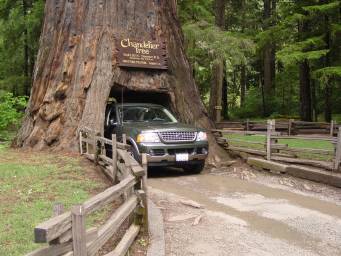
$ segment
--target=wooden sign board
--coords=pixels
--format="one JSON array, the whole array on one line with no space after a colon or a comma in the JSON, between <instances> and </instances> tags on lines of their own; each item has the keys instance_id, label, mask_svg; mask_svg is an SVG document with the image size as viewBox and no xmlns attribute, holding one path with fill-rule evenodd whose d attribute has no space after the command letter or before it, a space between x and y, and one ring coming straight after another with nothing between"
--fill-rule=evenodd
<instances>
[{"instance_id":1,"label":"wooden sign board","mask_svg":"<svg viewBox=\"0 0 341 256\"><path fill-rule=\"evenodd\" d=\"M127 38L120 39L116 39L117 51L117 59L119 67L130 67L141 68L168 70L167 61L167 53L166 46L165 42L161 42L152 40L138 40Z\"/></svg>"}]
</instances>

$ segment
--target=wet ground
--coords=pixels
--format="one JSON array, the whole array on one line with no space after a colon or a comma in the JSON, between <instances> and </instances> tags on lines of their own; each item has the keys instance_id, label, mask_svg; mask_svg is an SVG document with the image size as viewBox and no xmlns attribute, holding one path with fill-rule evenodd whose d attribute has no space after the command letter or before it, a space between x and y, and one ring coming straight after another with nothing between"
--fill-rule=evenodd
<instances>
[{"instance_id":1,"label":"wet ground","mask_svg":"<svg viewBox=\"0 0 341 256\"><path fill-rule=\"evenodd\" d=\"M151 198L162 211L164 218L166 231L166 247L167 255L217 255L341 255L341 190L315 183L307 183L303 180L286 177L281 177L251 170L235 170L240 167L230 167L222 171L214 170L212 174L192 175L187 175L175 169L165 169L151 170L148 181Z\"/></svg>"}]
</instances>

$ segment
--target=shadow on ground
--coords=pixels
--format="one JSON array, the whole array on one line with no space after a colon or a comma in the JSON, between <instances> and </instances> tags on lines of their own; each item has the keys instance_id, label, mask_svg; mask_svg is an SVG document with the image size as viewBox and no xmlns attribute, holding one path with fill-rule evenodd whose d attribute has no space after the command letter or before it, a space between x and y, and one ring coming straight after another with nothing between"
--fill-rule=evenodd
<instances>
[{"instance_id":1,"label":"shadow on ground","mask_svg":"<svg viewBox=\"0 0 341 256\"><path fill-rule=\"evenodd\" d=\"M193 175L186 172L181 168L167 167L152 167L148 168L148 178L157 178L174 177L189 176Z\"/></svg>"}]
</instances>

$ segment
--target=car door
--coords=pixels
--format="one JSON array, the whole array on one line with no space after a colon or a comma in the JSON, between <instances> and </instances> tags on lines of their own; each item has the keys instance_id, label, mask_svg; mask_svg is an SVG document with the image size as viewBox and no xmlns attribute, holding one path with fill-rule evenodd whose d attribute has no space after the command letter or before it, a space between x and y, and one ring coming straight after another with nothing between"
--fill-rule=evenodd
<instances>
[{"instance_id":1,"label":"car door","mask_svg":"<svg viewBox=\"0 0 341 256\"><path fill-rule=\"evenodd\" d=\"M113 138L112 137L112 134L116 134L117 138L117 140L121 140L122 136L122 126L120 121L118 117L118 114L116 106L112 106L109 110L106 117L105 132L105 137L109 139Z\"/></svg>"}]
</instances>

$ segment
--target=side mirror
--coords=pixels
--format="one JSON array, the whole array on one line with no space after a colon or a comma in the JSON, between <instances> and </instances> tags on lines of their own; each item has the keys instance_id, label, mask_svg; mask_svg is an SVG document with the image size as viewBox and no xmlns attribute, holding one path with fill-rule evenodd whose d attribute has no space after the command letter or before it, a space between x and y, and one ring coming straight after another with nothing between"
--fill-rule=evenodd
<instances>
[{"instance_id":1,"label":"side mirror","mask_svg":"<svg viewBox=\"0 0 341 256\"><path fill-rule=\"evenodd\" d=\"M109 123L111 126L116 126L119 124L114 120L110 120Z\"/></svg>"}]
</instances>

